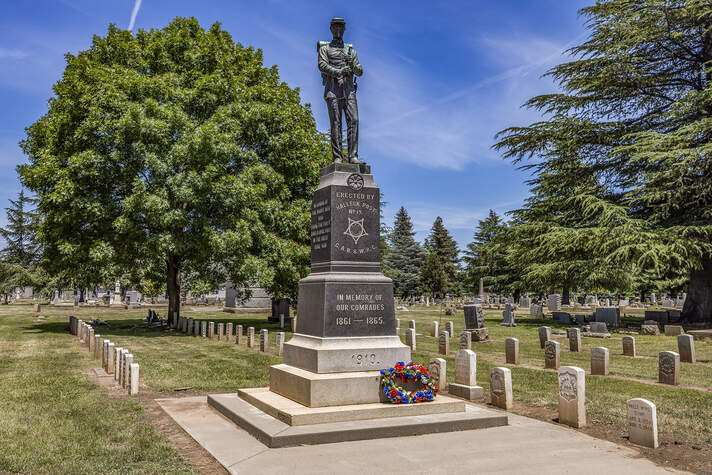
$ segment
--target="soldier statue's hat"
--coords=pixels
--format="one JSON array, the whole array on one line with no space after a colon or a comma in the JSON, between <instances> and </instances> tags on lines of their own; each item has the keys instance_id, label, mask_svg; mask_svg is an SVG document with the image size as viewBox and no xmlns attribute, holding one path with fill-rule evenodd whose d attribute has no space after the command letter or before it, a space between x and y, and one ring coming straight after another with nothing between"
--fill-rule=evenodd
<instances>
[{"instance_id":1,"label":"soldier statue's hat","mask_svg":"<svg viewBox=\"0 0 712 475\"><path fill-rule=\"evenodd\" d=\"M330 23L330 27L331 26L338 24L345 25L345 21L344 18L337 17L333 17Z\"/></svg>"}]
</instances>

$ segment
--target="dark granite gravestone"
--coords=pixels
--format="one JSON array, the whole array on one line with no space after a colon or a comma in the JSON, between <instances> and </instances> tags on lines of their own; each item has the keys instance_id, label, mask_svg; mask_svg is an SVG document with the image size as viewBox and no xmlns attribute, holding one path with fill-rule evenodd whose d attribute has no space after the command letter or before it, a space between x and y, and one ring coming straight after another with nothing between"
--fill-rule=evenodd
<instances>
[{"instance_id":1,"label":"dark granite gravestone","mask_svg":"<svg viewBox=\"0 0 712 475\"><path fill-rule=\"evenodd\" d=\"M482 306L481 304L468 304L463 307L465 319L465 325L466 329L473 329L484 328L484 318Z\"/></svg>"},{"instance_id":2,"label":"dark granite gravestone","mask_svg":"<svg viewBox=\"0 0 712 475\"><path fill-rule=\"evenodd\" d=\"M675 309L669 309L668 311L667 309L668 315L668 320L670 324L674 324L679 322L681 319L681 310Z\"/></svg>"},{"instance_id":3,"label":"dark granite gravestone","mask_svg":"<svg viewBox=\"0 0 712 475\"><path fill-rule=\"evenodd\" d=\"M284 321L287 322L291 321L290 312L290 304L289 299L285 298L281 298L279 299L272 299L272 312L268 320L270 322L280 322L280 314L284 314Z\"/></svg>"},{"instance_id":4,"label":"dark granite gravestone","mask_svg":"<svg viewBox=\"0 0 712 475\"><path fill-rule=\"evenodd\" d=\"M576 324L585 324L587 320L587 315L585 314L577 314L574 316Z\"/></svg>"},{"instance_id":5,"label":"dark granite gravestone","mask_svg":"<svg viewBox=\"0 0 712 475\"><path fill-rule=\"evenodd\" d=\"M572 318L570 313L566 312L554 311L552 314L553 319L561 324L572 324Z\"/></svg>"},{"instance_id":6,"label":"dark granite gravestone","mask_svg":"<svg viewBox=\"0 0 712 475\"><path fill-rule=\"evenodd\" d=\"M664 325L669 323L669 315L667 310L651 311L653 310L646 310L645 313L644 320L649 321L647 320L656 321L660 325Z\"/></svg>"},{"instance_id":7,"label":"dark granite gravestone","mask_svg":"<svg viewBox=\"0 0 712 475\"><path fill-rule=\"evenodd\" d=\"M602 322L606 323L608 327L620 327L620 312L618 308L612 307L605 307L603 308L597 308L593 316L593 322Z\"/></svg>"}]
</instances>

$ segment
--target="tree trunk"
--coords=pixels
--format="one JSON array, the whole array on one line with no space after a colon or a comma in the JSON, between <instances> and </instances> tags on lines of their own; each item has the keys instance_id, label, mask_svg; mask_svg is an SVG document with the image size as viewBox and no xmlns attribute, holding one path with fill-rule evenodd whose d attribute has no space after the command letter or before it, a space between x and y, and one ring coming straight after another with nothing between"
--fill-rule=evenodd
<instances>
[{"instance_id":1,"label":"tree trunk","mask_svg":"<svg viewBox=\"0 0 712 475\"><path fill-rule=\"evenodd\" d=\"M692 271L690 275L690 281L687 295L681 315L682 322L693 323L712 322L712 258L703 260L701 269Z\"/></svg>"},{"instance_id":2,"label":"tree trunk","mask_svg":"<svg viewBox=\"0 0 712 475\"><path fill-rule=\"evenodd\" d=\"M169 303L168 310L168 319L169 325L173 325L175 320L180 316L180 259L175 256L171 256L167 261L167 291Z\"/></svg>"},{"instance_id":3,"label":"tree trunk","mask_svg":"<svg viewBox=\"0 0 712 475\"><path fill-rule=\"evenodd\" d=\"M521 295L521 291L520 289L516 289L514 292L513 297L515 304L519 301Z\"/></svg>"},{"instance_id":4,"label":"tree trunk","mask_svg":"<svg viewBox=\"0 0 712 475\"><path fill-rule=\"evenodd\" d=\"M564 284L562 291L562 302L561 300L562 305L569 305L570 301L570 287L568 284Z\"/></svg>"}]
</instances>

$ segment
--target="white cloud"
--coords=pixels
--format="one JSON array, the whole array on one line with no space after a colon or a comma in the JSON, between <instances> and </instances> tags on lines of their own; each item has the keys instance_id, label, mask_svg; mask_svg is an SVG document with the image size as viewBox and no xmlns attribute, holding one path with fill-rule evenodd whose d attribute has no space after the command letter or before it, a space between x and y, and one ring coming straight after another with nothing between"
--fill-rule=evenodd
<instances>
[{"instance_id":1,"label":"white cloud","mask_svg":"<svg viewBox=\"0 0 712 475\"><path fill-rule=\"evenodd\" d=\"M0 47L0 58L17 59L23 59L31 55L26 52L21 50L15 49L9 49Z\"/></svg>"},{"instance_id":2,"label":"white cloud","mask_svg":"<svg viewBox=\"0 0 712 475\"><path fill-rule=\"evenodd\" d=\"M538 114L519 107L530 97L555 88L550 79L542 79L541 75L550 67L564 59L563 52L569 45L561 45L542 39L530 38L499 40L491 38L482 38L478 47L493 57L491 61L503 69L498 73L475 80L470 84L443 96L434 96L427 91L435 87L415 80L423 74L417 74L412 64L378 62L364 66L368 75L364 80L364 93L359 96L363 128L361 138L365 145L386 156L426 167L462 170L467 163L500 158L491 148L496 133L509 126L528 123L538 119Z\"/></svg>"},{"instance_id":3,"label":"white cloud","mask_svg":"<svg viewBox=\"0 0 712 475\"><path fill-rule=\"evenodd\" d=\"M142 0L135 0L134 6L132 12L130 19L130 24L129 22L128 30L132 31L133 30L136 18L142 3Z\"/></svg>"}]
</instances>

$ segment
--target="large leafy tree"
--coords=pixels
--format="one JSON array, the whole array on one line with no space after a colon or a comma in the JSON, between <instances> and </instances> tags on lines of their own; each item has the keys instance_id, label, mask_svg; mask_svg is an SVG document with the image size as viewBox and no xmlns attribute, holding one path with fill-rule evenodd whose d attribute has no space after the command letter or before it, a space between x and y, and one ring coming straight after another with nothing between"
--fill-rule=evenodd
<instances>
[{"instance_id":1,"label":"large leafy tree","mask_svg":"<svg viewBox=\"0 0 712 475\"><path fill-rule=\"evenodd\" d=\"M62 79L55 85L47 113L28 128L22 146L30 162L18 168L24 185L38 194L38 208L43 217L40 230L53 271L64 270L87 281L102 282L127 274L134 283L161 278L166 282L171 317L178 312L181 274L187 272L215 284L228 278L235 284L255 280L276 296L295 295L297 280L308 272L310 201L321 167L329 161L323 137L317 130L309 106L300 103L299 92L281 81L276 67L264 68L261 51L240 45L216 23L206 32L194 18L177 18L162 30L139 31L136 35L110 26L105 37L95 36L89 49L66 57L67 63Z\"/></svg>"},{"instance_id":2,"label":"large leafy tree","mask_svg":"<svg viewBox=\"0 0 712 475\"><path fill-rule=\"evenodd\" d=\"M419 272L427 253L423 248L414 238L415 234L411 219L404 207L401 207L395 217L393 229L389 236L390 244L388 253L384 259L384 273L393 279L394 293L404 297L409 297L417 295L419 291Z\"/></svg>"},{"instance_id":3,"label":"large leafy tree","mask_svg":"<svg viewBox=\"0 0 712 475\"><path fill-rule=\"evenodd\" d=\"M577 227L563 225L559 235L569 234L570 240L586 238L586 246L611 265L620 265L656 275L684 272L689 276L689 290L682 317L691 322L712 322L712 167L710 158L712 131L712 6L708 0L608 0L583 9L590 32L588 40L570 51L575 59L555 67L548 74L560 84L561 92L534 97L527 105L545 113L546 120L524 127L515 127L504 131L497 146L515 161L533 159L528 164L540 175L550 174L549 183L567 173L564 162L576 163L575 174L592 182L580 187L566 199L566 207L581 214Z\"/></svg>"}]
</instances>

